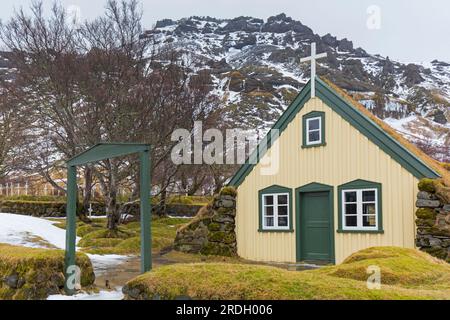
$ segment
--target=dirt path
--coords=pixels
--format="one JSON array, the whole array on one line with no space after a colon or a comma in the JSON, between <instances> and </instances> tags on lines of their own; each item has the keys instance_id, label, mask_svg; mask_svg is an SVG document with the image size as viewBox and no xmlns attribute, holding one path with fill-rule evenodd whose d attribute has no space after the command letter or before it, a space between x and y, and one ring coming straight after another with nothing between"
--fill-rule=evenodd
<instances>
[{"instance_id":1,"label":"dirt path","mask_svg":"<svg viewBox=\"0 0 450 320\"><path fill-rule=\"evenodd\" d=\"M109 266L108 268L100 270L96 270L96 274L97 274L95 283L97 287L101 290L112 290L118 287L122 287L130 280L140 275L140 257L136 256L132 256L117 265ZM152 257L153 267L154 268L165 265L173 264L178 262L166 258L160 255L155 255Z\"/></svg>"}]
</instances>

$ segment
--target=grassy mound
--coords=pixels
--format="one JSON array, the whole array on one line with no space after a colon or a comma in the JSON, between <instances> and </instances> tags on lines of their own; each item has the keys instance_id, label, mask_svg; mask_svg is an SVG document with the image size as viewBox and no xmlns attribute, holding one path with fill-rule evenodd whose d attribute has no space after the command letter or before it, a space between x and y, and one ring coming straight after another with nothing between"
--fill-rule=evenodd
<instances>
[{"instance_id":1,"label":"grassy mound","mask_svg":"<svg viewBox=\"0 0 450 320\"><path fill-rule=\"evenodd\" d=\"M367 277L366 271L369 266L379 266L381 271L382 279L383 284L394 285L398 285L409 288L434 288L439 283L446 283L450 289L450 265L423 252L416 250L402 248L384 247L375 247L360 251L350 256L340 265L332 267L329 271L325 269L323 270L326 274L337 277L357 280L362 281L366 281Z\"/></svg>"},{"instance_id":2,"label":"grassy mound","mask_svg":"<svg viewBox=\"0 0 450 320\"><path fill-rule=\"evenodd\" d=\"M156 297L163 299L175 299L182 296L188 296L194 299L322 299L450 299L450 266L426 254L414 250L386 247L388 248L374 248L363 250L351 256L342 265L327 267L316 270L296 272L268 266L233 263L207 263L181 264L162 267L131 280L123 289L127 299L152 299ZM371 265L378 265L381 269L381 278L382 286L380 290L368 289L366 281L369 276L366 268Z\"/></svg>"},{"instance_id":3,"label":"grassy mound","mask_svg":"<svg viewBox=\"0 0 450 320\"><path fill-rule=\"evenodd\" d=\"M46 299L49 295L62 293L64 288L64 251L21 247L0 244L0 299L27 300ZM92 265L88 257L83 254L77 254L77 264L81 269L81 283L82 287L89 287L93 285L95 278Z\"/></svg>"},{"instance_id":4,"label":"grassy mound","mask_svg":"<svg viewBox=\"0 0 450 320\"><path fill-rule=\"evenodd\" d=\"M109 231L106 227L106 219L96 219L94 223L88 224L81 222L77 222L77 235L83 238L77 243L83 252L95 254L140 254L140 222L134 222L119 226L118 230L114 232ZM153 252L157 253L162 249L172 245L176 235L177 228L189 221L189 219L179 218L159 218L152 221L152 244ZM65 229L65 222L59 222L54 225Z\"/></svg>"}]
</instances>

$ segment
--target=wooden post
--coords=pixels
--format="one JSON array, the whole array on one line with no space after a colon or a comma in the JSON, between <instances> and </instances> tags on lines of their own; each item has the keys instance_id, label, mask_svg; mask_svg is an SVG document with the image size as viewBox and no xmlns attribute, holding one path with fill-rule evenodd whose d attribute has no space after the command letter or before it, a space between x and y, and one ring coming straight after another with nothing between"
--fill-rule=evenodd
<instances>
[{"instance_id":1,"label":"wooden post","mask_svg":"<svg viewBox=\"0 0 450 320\"><path fill-rule=\"evenodd\" d=\"M76 209L77 205L76 201L77 197L77 177L76 166L69 166L67 170L68 171L67 178L67 194L66 223L66 243L65 266L65 290L68 295L72 295L75 293L75 289L68 285L69 277L75 277L76 268L73 267L76 265Z\"/></svg>"},{"instance_id":2,"label":"wooden post","mask_svg":"<svg viewBox=\"0 0 450 320\"><path fill-rule=\"evenodd\" d=\"M151 204L150 197L151 199L150 188L150 167L149 150L140 152L140 204L141 226L141 273L149 272L152 268L152 246L151 223Z\"/></svg>"}]
</instances>

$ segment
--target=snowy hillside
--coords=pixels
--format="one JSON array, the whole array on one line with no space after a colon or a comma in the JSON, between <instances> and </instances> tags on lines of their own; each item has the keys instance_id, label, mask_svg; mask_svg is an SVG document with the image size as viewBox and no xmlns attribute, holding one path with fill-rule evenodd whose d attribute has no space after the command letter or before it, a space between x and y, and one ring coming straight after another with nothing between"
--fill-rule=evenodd
<instances>
[{"instance_id":1,"label":"snowy hillside","mask_svg":"<svg viewBox=\"0 0 450 320\"><path fill-rule=\"evenodd\" d=\"M186 61L190 62L192 72L201 73L203 69L211 72L212 93L220 97L227 106L227 118L245 127L266 130L289 104L308 79L309 65L299 65L300 58L309 55L309 48L312 41L317 43L318 52L328 52L328 58L321 60L318 69L318 74L326 77L345 90L380 118L384 119L411 140L429 143L444 147L450 145L450 63L434 61L427 65L403 64L382 56L368 53L363 48L355 48L349 39L338 39L330 34L322 36L316 34L307 26L282 14L265 20L249 17L240 17L229 20L217 19L209 17L192 17L175 21L168 19L158 21L154 29L147 31L144 35L160 45L174 47L184 52ZM434 155L442 158L442 153Z\"/></svg>"}]
</instances>

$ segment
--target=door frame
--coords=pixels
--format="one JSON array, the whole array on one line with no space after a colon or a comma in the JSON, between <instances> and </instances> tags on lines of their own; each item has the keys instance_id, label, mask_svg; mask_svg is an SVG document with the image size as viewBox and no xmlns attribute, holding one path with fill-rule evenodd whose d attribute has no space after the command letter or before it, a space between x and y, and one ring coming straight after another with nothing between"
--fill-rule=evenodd
<instances>
[{"instance_id":1,"label":"door frame","mask_svg":"<svg viewBox=\"0 0 450 320\"><path fill-rule=\"evenodd\" d=\"M296 261L298 262L302 261L301 242L301 234L300 236L301 228L301 203L300 205L301 198L304 193L324 192L328 192L329 212L330 216L329 223L330 241L329 245L331 250L330 251L331 256L329 262L335 264L335 244L334 237L335 239L334 220L334 188L335 187L319 183L313 182L295 189L295 197L296 213L295 217L296 231Z\"/></svg>"}]
</instances>

